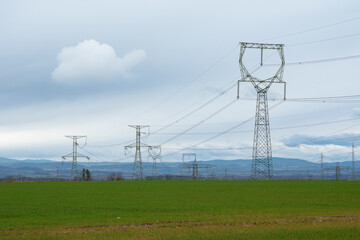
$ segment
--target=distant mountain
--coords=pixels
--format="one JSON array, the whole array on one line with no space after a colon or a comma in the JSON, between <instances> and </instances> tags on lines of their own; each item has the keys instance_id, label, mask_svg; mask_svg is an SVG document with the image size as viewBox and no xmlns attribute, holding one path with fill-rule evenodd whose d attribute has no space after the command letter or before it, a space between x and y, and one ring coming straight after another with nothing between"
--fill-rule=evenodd
<instances>
[{"instance_id":1,"label":"distant mountain","mask_svg":"<svg viewBox=\"0 0 360 240\"><path fill-rule=\"evenodd\" d=\"M13 177L57 178L69 179L72 165L72 162L60 162L43 159L41 160L17 160L0 157L0 178ZM199 174L205 178L211 176L220 179L249 179L251 174L251 160L245 159L227 160L216 159L205 161L198 161L198 164L207 165L212 165L208 168L199 168ZM320 163L309 162L301 159L285 158L281 158L273 157L273 168L274 178L279 179L320 179L321 175L321 168ZM105 179L111 173L121 173L126 179L131 179L133 168L133 162L78 162L78 168L80 173L83 168L90 170L92 175L95 179ZM180 168L183 162L162 162L157 164L157 175L178 175L187 176L191 175L192 169L188 169ZM143 168L145 176L152 176L152 162L143 162ZM342 171L341 175L343 179L348 179L351 175L351 171ZM330 170L325 172L326 176L331 179L335 176L335 171ZM339 163L342 166L352 167L351 161ZM324 167L335 167L337 163L324 163ZM357 160L356 165L360 167L360 162ZM356 171L356 175L359 176L359 171Z\"/></svg>"},{"instance_id":2,"label":"distant mountain","mask_svg":"<svg viewBox=\"0 0 360 240\"><path fill-rule=\"evenodd\" d=\"M0 166L6 166L10 164L12 164L20 160L9 159L7 158L0 157Z\"/></svg>"}]
</instances>

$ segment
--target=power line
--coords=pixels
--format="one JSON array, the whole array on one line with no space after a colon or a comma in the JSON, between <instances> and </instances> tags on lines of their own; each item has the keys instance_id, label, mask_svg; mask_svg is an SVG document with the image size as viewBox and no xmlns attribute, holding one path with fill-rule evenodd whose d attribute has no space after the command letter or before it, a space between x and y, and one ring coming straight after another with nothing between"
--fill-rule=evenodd
<instances>
[{"instance_id":1,"label":"power line","mask_svg":"<svg viewBox=\"0 0 360 240\"><path fill-rule=\"evenodd\" d=\"M360 35L360 33L356 33L354 34L346 35L330 38L318 40L303 42L293 44L289 44L285 45L288 47L292 47L297 46L310 44L329 41L340 39L353 37L358 36Z\"/></svg>"},{"instance_id":2,"label":"power line","mask_svg":"<svg viewBox=\"0 0 360 240\"><path fill-rule=\"evenodd\" d=\"M237 101L237 99L234 99L234 100L222 107L215 112L210 115L204 119L199 122L195 124L189 128L170 138L162 143L160 144L163 145L167 143L184 134L196 127L200 125L204 122L208 120L227 108Z\"/></svg>"},{"instance_id":3,"label":"power line","mask_svg":"<svg viewBox=\"0 0 360 240\"><path fill-rule=\"evenodd\" d=\"M360 18L360 17L357 17L353 18L330 24L323 25L316 27L300 31L286 34L284 34L272 37L261 40L262 41L264 41L276 39L288 37L298 35L305 33L322 29L327 28L338 25L346 23L353 21L359 20Z\"/></svg>"},{"instance_id":4,"label":"power line","mask_svg":"<svg viewBox=\"0 0 360 240\"><path fill-rule=\"evenodd\" d=\"M329 62L340 61L355 59L360 58L360 54L358 55L347 56L334 58L321 59L315 60L303 61L295 62L285 63L285 65L298 65L313 64ZM265 64L262 66L277 66L280 64Z\"/></svg>"},{"instance_id":5,"label":"power line","mask_svg":"<svg viewBox=\"0 0 360 240\"><path fill-rule=\"evenodd\" d=\"M231 127L228 129L213 136L202 141L185 148L183 148L180 150L182 151L192 149L200 145L208 142L229 132L235 129L240 126L245 124L251 121L255 118L255 116L239 123L232 127ZM269 110L273 109L279 106L279 105L284 102L282 101L269 108ZM173 155L179 152L181 152L179 151L171 153L170 153L163 156L163 157Z\"/></svg>"},{"instance_id":6,"label":"power line","mask_svg":"<svg viewBox=\"0 0 360 240\"><path fill-rule=\"evenodd\" d=\"M132 141L128 141L120 143L115 144L103 145L87 145L87 147L92 148L105 148L118 146L122 146L126 144L132 143L134 141L130 140Z\"/></svg>"},{"instance_id":7,"label":"power line","mask_svg":"<svg viewBox=\"0 0 360 240\"><path fill-rule=\"evenodd\" d=\"M358 103L360 100L360 95L344 95L342 96L334 96L314 97L294 98L286 98L286 102L321 102L326 103L324 102L339 103ZM240 98L240 100L246 100L253 101L257 99L253 98ZM282 99L278 99L272 98L274 99L269 99L269 101L273 101L284 100Z\"/></svg>"},{"instance_id":8,"label":"power line","mask_svg":"<svg viewBox=\"0 0 360 240\"><path fill-rule=\"evenodd\" d=\"M336 123L346 122L360 119L358 118L350 118L352 119L347 119L334 121L328 122L324 122L309 124L298 125L283 127L273 128L271 129L272 131L277 130L282 130L286 129L299 128L313 126L326 125ZM184 133L187 135L207 135L218 134L221 132L194 132L190 133ZM251 130L243 130L241 131L231 131L227 133L237 133L254 132ZM176 133L167 132L169 133L158 133L161 135L173 135L180 134L175 132Z\"/></svg>"},{"instance_id":9,"label":"power line","mask_svg":"<svg viewBox=\"0 0 360 240\"><path fill-rule=\"evenodd\" d=\"M236 148L164 148L164 150L172 150L181 151L185 150L200 151L228 151L237 150L252 149L252 147L238 147Z\"/></svg>"},{"instance_id":10,"label":"power line","mask_svg":"<svg viewBox=\"0 0 360 240\"><path fill-rule=\"evenodd\" d=\"M211 64L204 70L188 81L186 82L179 88L166 98L157 103L156 105L136 117L137 118L149 112L168 101L183 90L184 89L194 82L201 78L202 76L213 68L227 57L236 49L240 46L239 45L238 43L237 45L227 52L222 56L216 60L216 61Z\"/></svg>"},{"instance_id":11,"label":"power line","mask_svg":"<svg viewBox=\"0 0 360 240\"><path fill-rule=\"evenodd\" d=\"M92 153L89 151L85 149L83 148L85 147L80 147L81 149L94 157L99 159L103 161L104 162L106 162L106 160L101 157L100 157L97 155L93 153Z\"/></svg>"},{"instance_id":12,"label":"power line","mask_svg":"<svg viewBox=\"0 0 360 240\"><path fill-rule=\"evenodd\" d=\"M222 96L233 88L238 84L236 83L233 84L224 90L219 93L214 97L209 100L194 110L190 112L182 117L176 120L153 132L152 133L152 134L156 134L165 129L179 122L197 112L217 99ZM261 65L258 65L258 66L254 68L255 69L251 71L251 74L255 72L261 68ZM265 59L265 60L271 56L271 55L266 58Z\"/></svg>"},{"instance_id":13,"label":"power line","mask_svg":"<svg viewBox=\"0 0 360 240\"><path fill-rule=\"evenodd\" d=\"M161 131L171 126L172 126L177 123L188 117L197 112L217 99L222 96L227 92L236 86L236 82L235 84L233 84L229 87L211 99L200 106L192 111L188 113L182 117L159 129L151 133L152 134L156 134Z\"/></svg>"}]
</instances>

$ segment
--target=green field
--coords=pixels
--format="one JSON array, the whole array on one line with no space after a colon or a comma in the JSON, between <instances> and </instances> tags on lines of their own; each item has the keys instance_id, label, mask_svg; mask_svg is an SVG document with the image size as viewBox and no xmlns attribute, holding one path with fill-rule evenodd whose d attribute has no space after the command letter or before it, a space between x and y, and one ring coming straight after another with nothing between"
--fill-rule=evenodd
<instances>
[{"instance_id":1,"label":"green field","mask_svg":"<svg viewBox=\"0 0 360 240\"><path fill-rule=\"evenodd\" d=\"M25 183L0 183L0 239L154 239L360 239L360 181L354 181L121 181L119 182L47 182Z\"/></svg>"}]
</instances>

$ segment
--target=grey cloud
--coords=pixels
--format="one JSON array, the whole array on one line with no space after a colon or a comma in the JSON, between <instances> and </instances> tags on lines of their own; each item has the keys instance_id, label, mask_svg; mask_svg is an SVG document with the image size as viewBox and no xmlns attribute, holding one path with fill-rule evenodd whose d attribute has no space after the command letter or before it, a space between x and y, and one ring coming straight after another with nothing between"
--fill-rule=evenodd
<instances>
[{"instance_id":1,"label":"grey cloud","mask_svg":"<svg viewBox=\"0 0 360 240\"><path fill-rule=\"evenodd\" d=\"M106 44L101 44L97 41L92 39L90 40L86 40L79 43L75 46L63 48L58 56L58 60L59 64L53 72L51 77L58 82L65 83L101 81L120 79L129 75L128 71L134 66L144 60L146 55L144 50L140 49L134 50L126 54L121 58L117 56L114 49L110 46Z\"/></svg>"},{"instance_id":2,"label":"grey cloud","mask_svg":"<svg viewBox=\"0 0 360 240\"><path fill-rule=\"evenodd\" d=\"M294 135L286 139L282 140L282 141L286 146L291 147L298 147L298 146L303 144L308 145L327 145L332 144L340 146L351 146L353 142L358 141L360 138L360 134L351 133L347 133L345 134L341 134L332 136L318 137L306 135Z\"/></svg>"}]
</instances>

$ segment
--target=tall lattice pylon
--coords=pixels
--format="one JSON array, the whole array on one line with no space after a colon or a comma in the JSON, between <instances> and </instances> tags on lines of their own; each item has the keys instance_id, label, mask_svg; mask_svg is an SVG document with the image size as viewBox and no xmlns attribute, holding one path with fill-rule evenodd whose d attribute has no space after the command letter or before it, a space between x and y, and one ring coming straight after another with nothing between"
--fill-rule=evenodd
<instances>
[{"instance_id":1,"label":"tall lattice pylon","mask_svg":"<svg viewBox=\"0 0 360 240\"><path fill-rule=\"evenodd\" d=\"M90 159L89 157L78 153L77 149L78 145L77 140L81 138L86 138L86 136L65 136L65 137L73 139L73 152L63 156L61 157L64 159L68 158L72 158L71 179L70 177L71 180L76 180L80 179L79 177L79 173L78 169L77 160L79 158L85 158L89 160Z\"/></svg>"},{"instance_id":2,"label":"tall lattice pylon","mask_svg":"<svg viewBox=\"0 0 360 240\"><path fill-rule=\"evenodd\" d=\"M324 180L324 170L323 159L323 155L321 152L321 180Z\"/></svg>"},{"instance_id":3,"label":"tall lattice pylon","mask_svg":"<svg viewBox=\"0 0 360 240\"><path fill-rule=\"evenodd\" d=\"M149 128L149 125L130 125L128 126L136 129L136 139L135 143L125 146L125 150L132 149L130 148L135 148L135 152L133 169L132 180L144 180L144 174L142 160L141 152L141 148L145 148L144 147L148 148L150 146L141 142L141 134L145 133L140 131L144 128Z\"/></svg>"},{"instance_id":4,"label":"tall lattice pylon","mask_svg":"<svg viewBox=\"0 0 360 240\"><path fill-rule=\"evenodd\" d=\"M255 118L255 122L253 146L252 162L251 179L255 180L262 178L270 180L273 176L272 152L270 130L267 94L270 87L273 83L282 83L286 86L284 81L282 80L285 63L283 50L284 44L251 43L241 42L240 55L239 62L242 79L238 81L238 99L239 97L239 82L251 82L257 91L257 101ZM268 50L277 51L281 61L280 66L275 75L264 80L255 77L250 74L243 63L243 58L246 48L259 49L261 52L261 61L260 65L263 65L263 50ZM284 87L284 100L285 98L286 87Z\"/></svg>"},{"instance_id":5,"label":"tall lattice pylon","mask_svg":"<svg viewBox=\"0 0 360 240\"><path fill-rule=\"evenodd\" d=\"M161 162L161 146L159 145L155 146L149 146L148 149L148 159L149 157L151 158L153 162L152 163L152 177L154 181L157 176L157 165L156 160L160 160Z\"/></svg>"}]
</instances>

